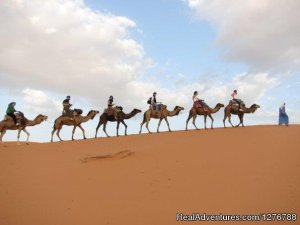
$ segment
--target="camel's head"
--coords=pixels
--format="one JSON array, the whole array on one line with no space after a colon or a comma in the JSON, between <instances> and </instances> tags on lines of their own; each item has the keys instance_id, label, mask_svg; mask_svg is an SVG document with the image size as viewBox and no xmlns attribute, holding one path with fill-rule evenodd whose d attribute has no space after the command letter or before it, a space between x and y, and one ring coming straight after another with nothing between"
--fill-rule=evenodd
<instances>
[{"instance_id":1,"label":"camel's head","mask_svg":"<svg viewBox=\"0 0 300 225\"><path fill-rule=\"evenodd\" d=\"M179 111L184 110L184 108L180 106L175 106L175 110L181 110Z\"/></svg>"},{"instance_id":2,"label":"camel's head","mask_svg":"<svg viewBox=\"0 0 300 225\"><path fill-rule=\"evenodd\" d=\"M134 108L136 109L133 109L133 112L136 113L141 113L142 111L138 109Z\"/></svg>"},{"instance_id":3,"label":"camel's head","mask_svg":"<svg viewBox=\"0 0 300 225\"><path fill-rule=\"evenodd\" d=\"M48 116L40 114L35 118L35 120L46 121L48 118Z\"/></svg>"},{"instance_id":4,"label":"camel's head","mask_svg":"<svg viewBox=\"0 0 300 225\"><path fill-rule=\"evenodd\" d=\"M224 104L220 103L219 103L218 102L217 107L222 107L220 108L224 107Z\"/></svg>"},{"instance_id":5,"label":"camel's head","mask_svg":"<svg viewBox=\"0 0 300 225\"><path fill-rule=\"evenodd\" d=\"M89 110L88 116L91 116L91 119L95 119L94 118L99 112L100 111L92 110L90 112Z\"/></svg>"},{"instance_id":6,"label":"camel's head","mask_svg":"<svg viewBox=\"0 0 300 225\"><path fill-rule=\"evenodd\" d=\"M254 109L253 110L252 114L253 113L259 108L260 108L260 106L256 104L253 104L250 108Z\"/></svg>"},{"instance_id":7,"label":"camel's head","mask_svg":"<svg viewBox=\"0 0 300 225\"><path fill-rule=\"evenodd\" d=\"M175 106L174 110L177 111L176 115L178 115L180 111L184 110L184 108L179 106Z\"/></svg>"}]
</instances>

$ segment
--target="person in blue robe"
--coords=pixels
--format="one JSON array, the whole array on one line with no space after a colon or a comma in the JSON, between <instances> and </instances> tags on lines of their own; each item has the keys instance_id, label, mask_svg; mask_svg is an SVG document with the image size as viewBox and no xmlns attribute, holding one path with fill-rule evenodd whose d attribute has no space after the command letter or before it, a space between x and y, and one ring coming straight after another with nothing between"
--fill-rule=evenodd
<instances>
[{"instance_id":1,"label":"person in blue robe","mask_svg":"<svg viewBox=\"0 0 300 225\"><path fill-rule=\"evenodd\" d=\"M287 114L286 115L285 107L285 103L283 103L281 107L279 109L279 125L285 124L287 127L289 123L289 118Z\"/></svg>"}]
</instances>

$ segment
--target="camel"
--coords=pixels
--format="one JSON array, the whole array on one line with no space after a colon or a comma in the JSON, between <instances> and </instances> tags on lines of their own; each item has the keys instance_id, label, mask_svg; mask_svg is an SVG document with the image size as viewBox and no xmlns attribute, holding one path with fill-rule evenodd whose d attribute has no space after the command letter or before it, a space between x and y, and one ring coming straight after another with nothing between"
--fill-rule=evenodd
<instances>
[{"instance_id":1,"label":"camel","mask_svg":"<svg viewBox=\"0 0 300 225\"><path fill-rule=\"evenodd\" d=\"M129 113L127 114L122 111L123 108L122 107L118 107L120 111L118 113L118 120L116 121L114 115L110 115L106 112L102 113L102 114L100 117L99 122L96 128L96 131L95 138L97 138L98 129L99 129L102 124L103 124L103 130L105 133L107 137L111 137L107 134L106 130L106 126L108 121L110 122L117 122L117 136L119 136L118 130L119 132L119 126L121 122L125 127L125 136L127 136L127 125L124 121L125 119L129 119L142 111L138 109L134 109Z\"/></svg>"},{"instance_id":2,"label":"camel","mask_svg":"<svg viewBox=\"0 0 300 225\"><path fill-rule=\"evenodd\" d=\"M219 111L224 105L220 103L219 103L214 107L216 108L210 108L209 106L207 112L206 110L205 112L203 107L199 108L196 108L192 107L189 113L189 115L186 122L186 131L188 127L188 123L191 118L193 118L193 122L192 122L194 126L197 130L199 130L196 125L195 122L197 115L204 115L204 119L205 129L207 129L206 124L206 120L208 115L209 116L211 120L211 129L213 129L213 124L214 120L211 114L213 114Z\"/></svg>"},{"instance_id":3,"label":"camel","mask_svg":"<svg viewBox=\"0 0 300 225\"><path fill-rule=\"evenodd\" d=\"M157 114L157 116L155 111L151 109L148 109L144 114L143 120L140 126L140 129L139 134L141 134L142 130L143 124L146 123L146 127L149 133L151 134L150 129L149 131L148 125L151 118L158 119L159 119L158 127L157 128L157 133L159 133L159 129L161 122L164 119L166 122L170 133L171 131L167 117L177 116L178 115L180 111L184 110L184 108L176 105L173 111L169 111L166 107L166 106Z\"/></svg>"},{"instance_id":4,"label":"camel","mask_svg":"<svg viewBox=\"0 0 300 225\"><path fill-rule=\"evenodd\" d=\"M226 128L225 123L225 119L226 121L227 117L232 127L234 127L232 123L231 122L231 114L238 115L238 116L240 120L239 124L235 127L239 127L239 126L241 123L243 128L244 126L243 121L243 117L245 113L254 113L260 106L256 104L253 104L250 108L244 107L243 106L243 111L239 111L237 105L231 104L230 103L225 107L224 112L224 118L223 120L224 128Z\"/></svg>"},{"instance_id":5,"label":"camel","mask_svg":"<svg viewBox=\"0 0 300 225\"><path fill-rule=\"evenodd\" d=\"M24 131L26 133L27 137L26 141L28 145L28 143L30 134L26 129L27 126L34 126L39 124L46 120L47 120L48 117L44 115L39 114L34 120L28 120L28 119L24 117L22 120L20 125L16 126L12 118L11 117L7 117L7 119L0 122L0 133L1 133L0 137L0 141L2 141L2 139L7 130L18 130L17 139L17 144L19 144L20 135L21 131Z\"/></svg>"},{"instance_id":6,"label":"camel","mask_svg":"<svg viewBox=\"0 0 300 225\"><path fill-rule=\"evenodd\" d=\"M82 130L83 134L83 138L86 139L85 132L86 131L82 128L81 123L87 122L89 120L94 118L99 112L100 111L90 110L86 116L84 116L78 115L74 117L74 120L71 120L70 117L62 116L58 117L55 121L54 124L51 138L51 142L53 142L53 136L55 132L56 131L57 131L56 133L60 141L62 141L62 140L59 135L63 125L72 126L74 126L72 133L72 140L74 140L74 134L77 127L78 127Z\"/></svg>"}]
</instances>

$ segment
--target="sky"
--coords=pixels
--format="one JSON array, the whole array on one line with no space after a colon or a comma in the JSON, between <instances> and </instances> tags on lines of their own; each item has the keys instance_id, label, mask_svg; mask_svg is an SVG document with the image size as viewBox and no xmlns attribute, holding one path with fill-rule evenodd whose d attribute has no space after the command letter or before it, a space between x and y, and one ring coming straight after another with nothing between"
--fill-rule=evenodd
<instances>
[{"instance_id":1,"label":"sky","mask_svg":"<svg viewBox=\"0 0 300 225\"><path fill-rule=\"evenodd\" d=\"M66 95L71 95L74 107L83 109L85 114L91 109L104 111L109 95L114 95L116 105L123 105L125 112L130 112L134 107L144 111L148 108L147 101L154 91L158 92L157 98L171 109L178 105L186 108L179 116L170 118L171 130L185 130L185 122L192 104L192 94L196 89L202 98L212 107L219 103L228 104L232 90L237 89L240 97L249 106L255 103L262 107L254 114L245 116L245 125L278 124L278 107L285 101L291 124L300 123L300 99L299 95L300 81L300 37L299 20L300 2L296 0L251 0L247 1L229 0L155 0L151 1L131 0L127 1L113 0L53 0L49 1L27 0L5 0L0 2L0 100L1 110L4 116L8 104L13 101L17 102L16 109L24 112L26 117L30 119L41 113L49 116L48 122L28 129L31 134L30 141L48 142L54 121L62 112L62 101ZM138 134L142 113L127 122L129 134ZM84 124L88 138L94 136L99 116ZM214 115L216 127L222 126L223 108ZM63 139L68 140L71 136L71 127L64 127L61 134ZM10 131L4 136L4 141L16 140L16 131ZM115 135L116 124L112 123L108 125L108 134ZM155 132L158 121L151 119L150 129ZM203 118L197 118L197 125L203 129ZM75 138L82 138L81 130L77 130ZM161 131L166 131L168 127L162 122ZM104 137L104 132L99 130L98 136ZM125 132L121 125L120 133ZM236 117L233 122L238 123ZM22 140L26 139L23 133Z\"/></svg>"}]
</instances>

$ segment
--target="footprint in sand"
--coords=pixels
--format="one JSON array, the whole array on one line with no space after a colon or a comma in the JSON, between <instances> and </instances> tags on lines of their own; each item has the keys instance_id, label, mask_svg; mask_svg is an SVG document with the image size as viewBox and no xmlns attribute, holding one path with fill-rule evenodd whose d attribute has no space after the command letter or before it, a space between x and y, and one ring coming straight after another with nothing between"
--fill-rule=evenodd
<instances>
[{"instance_id":1,"label":"footprint in sand","mask_svg":"<svg viewBox=\"0 0 300 225\"><path fill-rule=\"evenodd\" d=\"M93 160L97 160L114 159L122 159L130 156L134 154L134 152L129 150L123 150L125 151L121 151L116 153L111 154L101 155L88 156L81 159L81 161L85 163L90 161Z\"/></svg>"}]
</instances>

